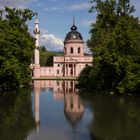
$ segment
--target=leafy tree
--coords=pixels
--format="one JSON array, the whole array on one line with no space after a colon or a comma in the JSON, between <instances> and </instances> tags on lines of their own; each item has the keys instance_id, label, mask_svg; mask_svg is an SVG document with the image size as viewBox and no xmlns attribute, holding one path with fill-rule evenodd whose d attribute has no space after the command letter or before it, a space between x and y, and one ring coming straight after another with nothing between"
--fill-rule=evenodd
<instances>
[{"instance_id":1,"label":"leafy tree","mask_svg":"<svg viewBox=\"0 0 140 140\"><path fill-rule=\"evenodd\" d=\"M97 17L96 22L91 25L90 38L87 42L88 47L89 47L93 54L94 60L93 64L94 66L90 72L90 78L95 81L93 86L102 89L108 90L113 90L120 93L135 92L140 89L140 26L138 18L131 15L134 11L134 7L130 5L129 0L119 0L118 2L115 0L107 0L103 1L99 0L92 0L91 3L96 3L96 5L91 7L91 12L94 8L97 12ZM81 84L81 79L79 79L81 86L85 86ZM100 83L97 79L101 79Z\"/></svg>"},{"instance_id":2,"label":"leafy tree","mask_svg":"<svg viewBox=\"0 0 140 140\"><path fill-rule=\"evenodd\" d=\"M0 38L0 87L4 88L8 88L17 87L22 84L23 85L28 84L30 80L30 70L29 66L31 63L31 57L33 56L35 40L30 34L28 31L28 27L26 23L29 20L31 20L34 14L31 10L27 9L22 10L18 9L6 7L5 10L6 14L5 18L0 17L0 33L1 31Z\"/></svg>"},{"instance_id":3,"label":"leafy tree","mask_svg":"<svg viewBox=\"0 0 140 140\"><path fill-rule=\"evenodd\" d=\"M63 55L63 53L55 52L51 52L46 50L45 46L41 46L40 49L40 65L43 66L53 66L53 56L62 55Z\"/></svg>"}]
</instances>

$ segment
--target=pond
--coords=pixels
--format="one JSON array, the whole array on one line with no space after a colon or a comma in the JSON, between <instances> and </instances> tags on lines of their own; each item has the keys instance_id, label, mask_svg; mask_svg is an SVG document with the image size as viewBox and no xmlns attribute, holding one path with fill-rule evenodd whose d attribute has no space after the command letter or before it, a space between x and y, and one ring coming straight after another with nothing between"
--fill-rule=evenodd
<instances>
[{"instance_id":1,"label":"pond","mask_svg":"<svg viewBox=\"0 0 140 140\"><path fill-rule=\"evenodd\" d=\"M104 93L89 93L78 91L79 90L74 88L77 81L64 81L38 80L34 80L32 89L21 89L17 92L13 91L6 93L4 92L0 94L0 140L139 140L140 138L139 131L140 133L140 96L123 96L113 95Z\"/></svg>"}]
</instances>

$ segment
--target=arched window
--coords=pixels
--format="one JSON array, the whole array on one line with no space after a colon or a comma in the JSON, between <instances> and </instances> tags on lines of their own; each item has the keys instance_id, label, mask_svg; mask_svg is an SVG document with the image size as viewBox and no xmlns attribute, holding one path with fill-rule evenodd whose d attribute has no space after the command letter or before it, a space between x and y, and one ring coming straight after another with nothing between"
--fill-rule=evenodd
<instances>
[{"instance_id":1,"label":"arched window","mask_svg":"<svg viewBox=\"0 0 140 140\"><path fill-rule=\"evenodd\" d=\"M71 46L70 51L70 53L73 53L73 48Z\"/></svg>"},{"instance_id":2,"label":"arched window","mask_svg":"<svg viewBox=\"0 0 140 140\"><path fill-rule=\"evenodd\" d=\"M78 55L80 52L80 46L78 49Z\"/></svg>"},{"instance_id":3,"label":"arched window","mask_svg":"<svg viewBox=\"0 0 140 140\"><path fill-rule=\"evenodd\" d=\"M73 109L73 98L71 96L70 101L70 108Z\"/></svg>"},{"instance_id":4,"label":"arched window","mask_svg":"<svg viewBox=\"0 0 140 140\"><path fill-rule=\"evenodd\" d=\"M65 46L64 51L66 55L67 53L67 48Z\"/></svg>"},{"instance_id":5,"label":"arched window","mask_svg":"<svg viewBox=\"0 0 140 140\"><path fill-rule=\"evenodd\" d=\"M57 74L59 74L59 70L57 70Z\"/></svg>"},{"instance_id":6,"label":"arched window","mask_svg":"<svg viewBox=\"0 0 140 140\"><path fill-rule=\"evenodd\" d=\"M57 85L59 86L59 81L57 81Z\"/></svg>"}]
</instances>

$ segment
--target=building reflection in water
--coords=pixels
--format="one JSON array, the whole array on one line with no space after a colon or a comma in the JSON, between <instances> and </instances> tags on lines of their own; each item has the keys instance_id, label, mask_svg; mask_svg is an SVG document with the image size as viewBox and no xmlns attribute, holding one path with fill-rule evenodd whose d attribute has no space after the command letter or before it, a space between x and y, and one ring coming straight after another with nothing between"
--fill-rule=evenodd
<instances>
[{"instance_id":1,"label":"building reflection in water","mask_svg":"<svg viewBox=\"0 0 140 140\"><path fill-rule=\"evenodd\" d=\"M64 100L64 113L67 120L68 121L69 121L74 131L74 127L75 129L77 124L81 119L82 117L84 112L84 108L82 102L82 101L77 93L78 91L79 90L75 89L75 85L76 81L70 81L64 80L66 81L61 81L41 80L35 80L34 83L34 101L35 105L34 105L36 129L37 129L37 136L39 132L39 126L40 122L39 117L40 119L39 115L40 101L40 97L41 89L44 89L46 91L51 88L53 89L53 98L56 100Z\"/></svg>"},{"instance_id":2,"label":"building reflection in water","mask_svg":"<svg viewBox=\"0 0 140 140\"><path fill-rule=\"evenodd\" d=\"M65 102L64 111L65 115L67 119L71 124L74 128L78 122L79 121L80 121L83 115L84 109L82 102L82 101L79 96L80 95L76 94L75 87L75 82L77 81L65 81L64 87L65 85L64 92L64 104Z\"/></svg>"},{"instance_id":3,"label":"building reflection in water","mask_svg":"<svg viewBox=\"0 0 140 140\"><path fill-rule=\"evenodd\" d=\"M39 130L39 126L40 122L39 115L40 101L40 89L41 91L40 85L40 81L34 81L34 111L35 115L34 113L35 118L36 130L36 139L38 140Z\"/></svg>"}]
</instances>

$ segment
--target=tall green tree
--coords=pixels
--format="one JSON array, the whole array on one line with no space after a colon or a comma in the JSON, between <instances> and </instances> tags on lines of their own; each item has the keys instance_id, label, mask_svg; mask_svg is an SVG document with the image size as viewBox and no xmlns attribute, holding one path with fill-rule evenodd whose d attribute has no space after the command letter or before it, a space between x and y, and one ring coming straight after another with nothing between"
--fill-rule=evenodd
<instances>
[{"instance_id":1,"label":"tall green tree","mask_svg":"<svg viewBox=\"0 0 140 140\"><path fill-rule=\"evenodd\" d=\"M91 11L96 10L97 12L97 17L96 22L91 25L90 38L87 42L87 44L93 54L94 59L93 60L93 67L90 71L89 77L94 81L94 84L91 83L90 87L94 87L96 89L100 89L113 90L120 93L135 92L140 89L140 26L138 18L131 15L134 11L134 6L130 6L130 0L107 0L103 1L99 0L92 0L91 3L95 3L95 5L91 7ZM81 72L81 76L79 79L81 85L84 86L83 82L83 78L85 78ZM100 79L100 83L98 80L95 79Z\"/></svg>"},{"instance_id":2,"label":"tall green tree","mask_svg":"<svg viewBox=\"0 0 140 140\"><path fill-rule=\"evenodd\" d=\"M35 40L30 34L28 31L27 21L31 20L34 15L34 14L31 10L27 9L22 9L24 10L18 9L13 9L5 6L5 10L4 10L6 14L5 18L0 17L0 33L1 31L0 38L0 87L2 88L6 88L17 87L22 84L24 85L29 83L31 77L30 76L30 70L29 66L31 63L31 59L33 55L34 49Z\"/></svg>"}]
</instances>

